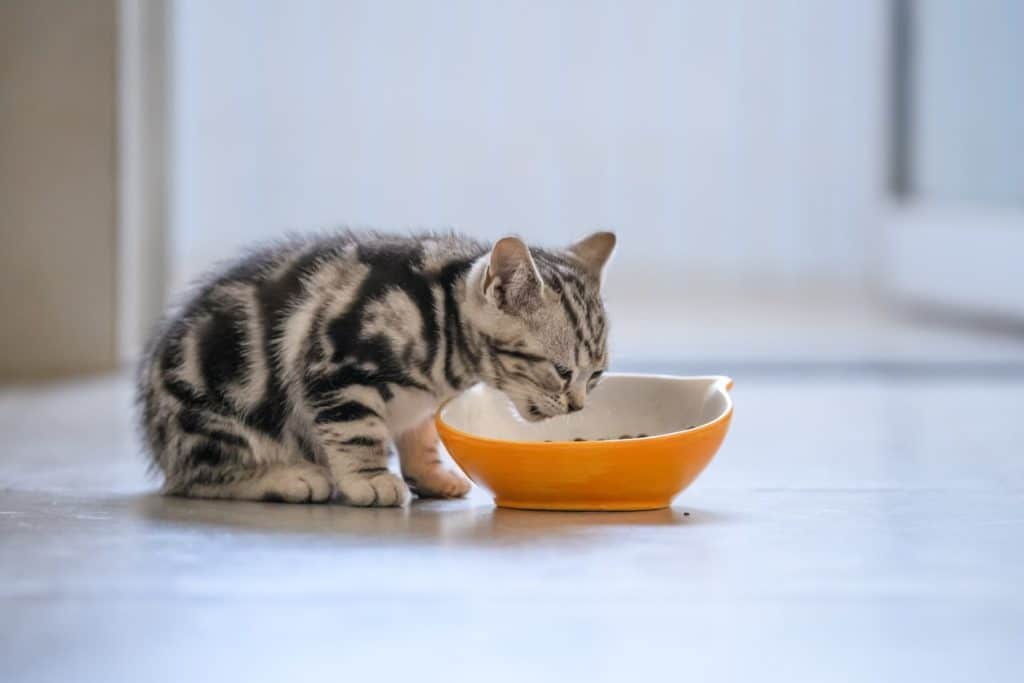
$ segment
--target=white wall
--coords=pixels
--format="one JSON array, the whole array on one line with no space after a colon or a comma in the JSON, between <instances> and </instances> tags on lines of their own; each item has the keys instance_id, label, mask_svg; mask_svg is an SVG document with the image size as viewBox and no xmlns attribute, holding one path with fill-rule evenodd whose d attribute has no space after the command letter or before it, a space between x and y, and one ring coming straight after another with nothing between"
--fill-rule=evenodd
<instances>
[{"instance_id":1,"label":"white wall","mask_svg":"<svg viewBox=\"0 0 1024 683\"><path fill-rule=\"evenodd\" d=\"M865 270L866 239L883 176L882 125L884 6L882 0L855 2L813 0L666 2L313 1L179 0L174 11L174 271L177 284L244 243L295 229L345 224L399 228L450 225L486 237L511 231L553 243L598 227L615 227L624 238L617 266L621 273L657 271L756 280L827 276L858 283Z\"/></svg>"},{"instance_id":2,"label":"white wall","mask_svg":"<svg viewBox=\"0 0 1024 683\"><path fill-rule=\"evenodd\" d=\"M912 145L916 189L924 199L940 202L966 202L1024 208L1024 79L1020 74L1024 63L1024 4L1018 0L984 0L966 3L961 0L930 0L917 6L915 102L914 121L918 131Z\"/></svg>"}]
</instances>

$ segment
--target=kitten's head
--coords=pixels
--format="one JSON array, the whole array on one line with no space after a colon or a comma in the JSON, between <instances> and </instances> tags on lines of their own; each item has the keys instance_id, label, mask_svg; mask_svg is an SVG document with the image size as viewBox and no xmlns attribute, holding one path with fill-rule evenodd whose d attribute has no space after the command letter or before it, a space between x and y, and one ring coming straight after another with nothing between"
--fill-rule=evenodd
<instances>
[{"instance_id":1,"label":"kitten's head","mask_svg":"<svg viewBox=\"0 0 1024 683\"><path fill-rule=\"evenodd\" d=\"M495 244L490 253L477 263L470 281L474 291L474 325L484 336L483 381L508 395L523 418L534 421L579 410L607 367L607 327L600 292L603 271L614 249L616 240L612 232L598 232L561 251L528 248L519 238L506 237Z\"/></svg>"}]
</instances>

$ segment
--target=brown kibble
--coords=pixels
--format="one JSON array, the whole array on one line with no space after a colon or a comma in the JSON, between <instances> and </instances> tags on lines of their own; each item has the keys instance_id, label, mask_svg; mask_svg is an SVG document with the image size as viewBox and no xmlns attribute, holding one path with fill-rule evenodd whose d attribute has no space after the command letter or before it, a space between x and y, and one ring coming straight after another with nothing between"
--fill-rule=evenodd
<instances>
[{"instance_id":1,"label":"brown kibble","mask_svg":"<svg viewBox=\"0 0 1024 683\"><path fill-rule=\"evenodd\" d=\"M632 439L633 437L634 436L627 434L625 434L618 437L618 438L623 440L628 439Z\"/></svg>"},{"instance_id":2,"label":"brown kibble","mask_svg":"<svg viewBox=\"0 0 1024 683\"><path fill-rule=\"evenodd\" d=\"M577 442L582 442L586 440L580 437L577 437L573 440Z\"/></svg>"},{"instance_id":3,"label":"brown kibble","mask_svg":"<svg viewBox=\"0 0 1024 683\"><path fill-rule=\"evenodd\" d=\"M638 434L636 438L647 438L649 435L645 433L640 433L642 434Z\"/></svg>"},{"instance_id":4,"label":"brown kibble","mask_svg":"<svg viewBox=\"0 0 1024 683\"><path fill-rule=\"evenodd\" d=\"M688 512L683 512L684 516L688 516L691 514Z\"/></svg>"}]
</instances>

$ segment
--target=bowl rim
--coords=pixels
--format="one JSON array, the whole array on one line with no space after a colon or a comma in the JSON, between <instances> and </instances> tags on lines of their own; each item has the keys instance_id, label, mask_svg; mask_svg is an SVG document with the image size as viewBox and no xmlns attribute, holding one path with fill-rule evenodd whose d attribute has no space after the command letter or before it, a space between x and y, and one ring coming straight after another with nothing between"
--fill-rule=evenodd
<instances>
[{"instance_id":1,"label":"bowl rim","mask_svg":"<svg viewBox=\"0 0 1024 683\"><path fill-rule=\"evenodd\" d=\"M733 378L725 375L672 375L660 373L644 373L614 372L605 374L607 378L615 377L649 379L663 379L675 381L712 380L711 389L719 391L724 395L726 402L726 409L713 420L690 429L686 429L643 437L637 437L629 439L610 439L583 442L569 441L516 441L487 437L468 432L453 426L442 418L443 411L451 402L461 397L465 392L456 395L442 402L436 410L434 420L439 430L446 430L460 437L493 444L513 444L536 448L563 447L568 444L590 447L620 443L634 443L638 441L649 442L676 437L683 434L692 435L706 431L731 418L733 410L733 402L730 392L733 387Z\"/></svg>"}]
</instances>

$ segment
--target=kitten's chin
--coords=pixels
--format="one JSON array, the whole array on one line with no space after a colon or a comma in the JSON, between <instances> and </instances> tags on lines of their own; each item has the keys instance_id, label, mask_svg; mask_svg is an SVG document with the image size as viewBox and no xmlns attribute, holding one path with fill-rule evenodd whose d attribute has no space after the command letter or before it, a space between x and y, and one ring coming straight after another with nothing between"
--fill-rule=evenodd
<instances>
[{"instance_id":1,"label":"kitten's chin","mask_svg":"<svg viewBox=\"0 0 1024 683\"><path fill-rule=\"evenodd\" d=\"M516 400L514 404L519 415L528 422L534 423L543 421L549 419L554 416L545 413L535 404L531 401L527 400L521 404Z\"/></svg>"},{"instance_id":2,"label":"kitten's chin","mask_svg":"<svg viewBox=\"0 0 1024 683\"><path fill-rule=\"evenodd\" d=\"M515 416L524 421L532 423L541 422L556 416L552 414L548 414L544 412L531 400L527 398L522 398L508 394L502 388L491 386L505 395L514 410Z\"/></svg>"}]
</instances>

